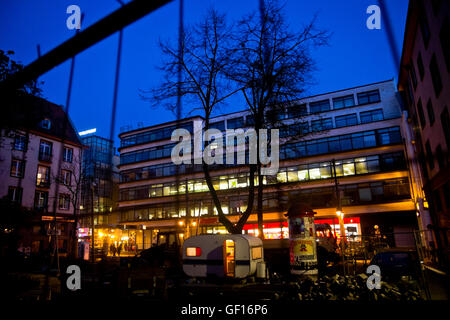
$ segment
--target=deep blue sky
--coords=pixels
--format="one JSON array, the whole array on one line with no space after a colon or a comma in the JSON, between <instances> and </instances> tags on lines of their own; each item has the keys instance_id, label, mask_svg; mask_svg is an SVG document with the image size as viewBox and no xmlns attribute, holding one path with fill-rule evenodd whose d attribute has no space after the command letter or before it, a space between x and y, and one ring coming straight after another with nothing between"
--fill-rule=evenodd
<instances>
[{"instance_id":1,"label":"deep blue sky","mask_svg":"<svg viewBox=\"0 0 450 320\"><path fill-rule=\"evenodd\" d=\"M366 25L366 9L369 5L376 4L377 0L307 0L286 0L285 12L293 30L308 21L315 12L319 12L318 27L327 29L333 33L329 46L311 52L319 68L314 74L316 84L309 88L308 95L332 91L397 77L384 31L384 23L382 15L382 30L367 30ZM139 97L139 89L147 89L157 84L162 76L156 68L161 58L157 44L159 37L176 39L178 26L178 1L174 1L124 29L124 34L116 130L116 137L122 126L131 125L135 127L138 122L143 122L145 126L173 120L173 114L161 108L155 110ZM116 0L19 0L0 0L0 49L16 51L15 59L27 65L37 58L36 45L40 45L42 54L47 52L72 36L75 32L66 28L66 7L72 4L77 4L86 15L82 30L120 7ZM76 61L70 113L77 130L84 130L96 127L99 134L108 138L112 102L118 35L115 34L78 55ZM185 24L199 21L212 4L221 12L226 12L230 21L258 9L258 0L230 0L224 1L202 0L185 0ZM41 77L44 97L55 103L64 105L67 92L70 62L66 62ZM401 51L408 0L386 0L391 17L398 47ZM246 106L237 95L223 111L228 112L240 110Z\"/></svg>"}]
</instances>

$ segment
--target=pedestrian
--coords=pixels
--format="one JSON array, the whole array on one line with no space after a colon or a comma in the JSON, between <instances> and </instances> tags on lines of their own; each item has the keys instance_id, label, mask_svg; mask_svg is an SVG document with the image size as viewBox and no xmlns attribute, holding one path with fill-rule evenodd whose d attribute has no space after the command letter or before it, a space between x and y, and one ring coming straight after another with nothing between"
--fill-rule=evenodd
<instances>
[{"instance_id":1,"label":"pedestrian","mask_svg":"<svg viewBox=\"0 0 450 320\"><path fill-rule=\"evenodd\" d=\"M120 254L122 250L122 243L119 243L118 247L117 248L117 253L120 258Z\"/></svg>"}]
</instances>

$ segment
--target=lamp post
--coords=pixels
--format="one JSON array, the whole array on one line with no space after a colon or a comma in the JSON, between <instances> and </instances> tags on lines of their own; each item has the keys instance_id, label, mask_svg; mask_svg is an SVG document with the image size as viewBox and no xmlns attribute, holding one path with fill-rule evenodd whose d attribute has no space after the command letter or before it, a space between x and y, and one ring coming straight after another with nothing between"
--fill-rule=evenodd
<instances>
[{"instance_id":1,"label":"lamp post","mask_svg":"<svg viewBox=\"0 0 450 320\"><path fill-rule=\"evenodd\" d=\"M345 232L344 217L344 213L342 209L341 199L340 194L340 190L339 190L337 177L336 170L335 160L333 158L332 162L333 168L333 172L335 183L335 187L337 203L336 216L337 214L339 222L340 230L340 236L341 238L340 243L342 259L344 276L345 276L345 247L346 237Z\"/></svg>"}]
</instances>

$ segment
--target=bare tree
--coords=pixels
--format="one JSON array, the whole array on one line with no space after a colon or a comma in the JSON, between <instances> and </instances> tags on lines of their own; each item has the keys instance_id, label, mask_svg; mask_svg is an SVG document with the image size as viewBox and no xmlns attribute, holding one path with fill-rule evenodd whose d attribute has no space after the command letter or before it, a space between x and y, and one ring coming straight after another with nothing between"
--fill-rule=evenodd
<instances>
[{"instance_id":1,"label":"bare tree","mask_svg":"<svg viewBox=\"0 0 450 320\"><path fill-rule=\"evenodd\" d=\"M255 14L242 19L236 28L228 26L223 15L218 14L215 10L210 10L203 22L190 28L182 37L179 50L167 42L160 42L160 46L165 59L161 68L165 75L165 80L156 88L152 90L149 98L155 107L163 105L170 110L175 111L177 97L184 96L187 102L195 106L191 111L201 111L205 119L204 130L209 130L211 114L229 97L237 92L242 93L255 120L254 127L257 131L262 128L277 127L285 125L273 116L297 99L304 91L306 80L313 69L313 62L308 50L310 45L319 46L327 43L328 35L325 31L315 31L315 18L299 33L290 33L280 7L270 1L263 11L260 22ZM216 191L213 186L208 165L203 161L203 170L206 182L219 216L219 220L230 233L241 233L244 225L253 210L255 193L255 172L258 177L258 213L259 233L262 237L262 222L263 188L259 144L258 139L257 148L257 164L249 164L249 180L247 208L236 224L231 223L224 214ZM182 72L182 79L178 79L179 68Z\"/></svg>"},{"instance_id":2,"label":"bare tree","mask_svg":"<svg viewBox=\"0 0 450 320\"><path fill-rule=\"evenodd\" d=\"M165 58L160 69L165 73L165 80L156 88L150 91L150 96L146 97L156 106L164 105L168 109L174 111L176 107L176 100L179 95L185 98L187 102L194 106L189 113L200 111L204 118L204 131L209 130L212 113L230 96L239 92L240 88L233 87L225 76L225 69L231 61L229 55L229 49L232 45L232 37L233 28L226 23L225 16L220 14L214 9L210 9L202 22L189 28L182 36L179 50L175 49L174 45L169 42L160 42L160 48ZM219 216L219 220L230 233L240 233L252 210L254 195L254 178L255 166L250 166L250 185L248 195L248 207L235 225L224 215L219 198L213 184L208 165L203 158L202 165L205 179ZM180 67L182 75L181 80L177 76Z\"/></svg>"},{"instance_id":3,"label":"bare tree","mask_svg":"<svg viewBox=\"0 0 450 320\"><path fill-rule=\"evenodd\" d=\"M63 194L69 197L70 204L73 208L74 226L71 231L72 245L72 256L74 259L78 259L78 245L77 230L79 219L79 209L81 198L81 194L83 183L85 183L86 175L86 169L83 165L83 161L82 152L78 156L74 156L71 162L62 162L60 171L57 175L52 177L52 180L60 185L58 197ZM58 198L58 207L61 205L60 202L66 199Z\"/></svg>"},{"instance_id":4,"label":"bare tree","mask_svg":"<svg viewBox=\"0 0 450 320\"><path fill-rule=\"evenodd\" d=\"M249 109L254 117L254 127L257 132L263 128L277 128L284 123L276 116L284 113L286 107L295 103L303 93L314 68L314 63L309 50L312 47L322 46L328 43L329 35L326 31L316 30L316 16L312 21L297 32L292 32L285 19L281 6L275 1L261 1L260 15L253 14L244 18L239 22L235 40L236 44L229 54L232 60L227 71L228 77L234 81L241 90ZM259 147L258 141L257 173L258 181L257 211L259 236L263 239L263 188ZM302 130L296 133L297 138L303 134Z\"/></svg>"}]
</instances>

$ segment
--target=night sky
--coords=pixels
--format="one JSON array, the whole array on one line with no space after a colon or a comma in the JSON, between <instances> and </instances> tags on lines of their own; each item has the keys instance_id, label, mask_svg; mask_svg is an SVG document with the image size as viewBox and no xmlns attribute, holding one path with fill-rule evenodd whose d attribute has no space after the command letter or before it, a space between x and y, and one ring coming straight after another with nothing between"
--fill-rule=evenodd
<instances>
[{"instance_id":1,"label":"night sky","mask_svg":"<svg viewBox=\"0 0 450 320\"><path fill-rule=\"evenodd\" d=\"M333 33L329 46L312 52L318 68L314 74L315 84L309 87L308 95L323 93L398 77L392 61L382 19L382 30L370 30L366 28L366 9L369 5L377 4L377 0L350 0L346 1L326 0L286 0L285 10L289 22L293 30L309 21L314 13L318 12L318 27L327 29ZM146 126L173 120L174 114L161 108L154 109L139 97L139 89L148 89L157 84L162 77L156 67L161 60L160 53L157 43L159 38L176 40L178 27L178 1L174 1L124 29L124 33L116 128L116 138L121 127L129 125L136 128L138 121ZM76 31L66 29L66 8L72 4L77 4L85 15L82 30L120 7L116 0L0 0L0 50L15 50L15 59L26 65L37 58L36 46L40 44L42 55L74 35ZM78 55L76 61L70 112L71 119L79 131L97 127L97 134L108 137L112 105L118 34L115 34ZM231 21L258 9L258 0L229 0L223 1L185 0L185 25L199 21L209 7L214 6L221 12L225 12ZM65 104L69 78L70 60L41 76L44 98L61 105ZM397 44L401 52L408 0L392 0L386 1L391 16ZM245 104L240 96L235 96L221 112L226 113L245 109ZM185 112L190 106L183 105Z\"/></svg>"}]
</instances>

